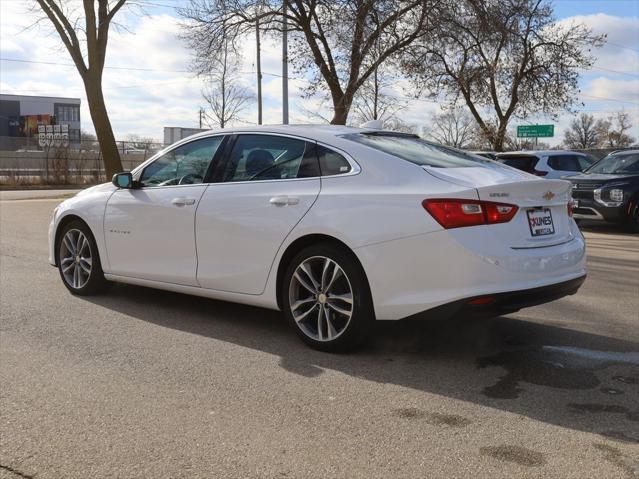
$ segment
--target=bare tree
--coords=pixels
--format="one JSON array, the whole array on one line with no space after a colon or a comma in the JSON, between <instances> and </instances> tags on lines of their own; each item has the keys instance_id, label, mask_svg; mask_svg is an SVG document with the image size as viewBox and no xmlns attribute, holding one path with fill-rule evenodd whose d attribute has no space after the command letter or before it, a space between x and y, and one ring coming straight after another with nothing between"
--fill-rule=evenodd
<instances>
[{"instance_id":1,"label":"bare tree","mask_svg":"<svg viewBox=\"0 0 639 479\"><path fill-rule=\"evenodd\" d=\"M228 40L222 42L221 51L207 61L211 69L208 75L206 85L201 92L208 105L208 109L204 110L204 117L209 127L216 126L224 128L231 122L238 120L242 111L254 97L248 88L242 85L239 76L239 57Z\"/></svg>"},{"instance_id":2,"label":"bare tree","mask_svg":"<svg viewBox=\"0 0 639 479\"><path fill-rule=\"evenodd\" d=\"M144 137L137 134L127 134L124 141L127 145L127 149L142 150L146 150L150 149L151 145L161 143L156 140L150 137Z\"/></svg>"},{"instance_id":3,"label":"bare tree","mask_svg":"<svg viewBox=\"0 0 639 479\"><path fill-rule=\"evenodd\" d=\"M476 139L476 123L468 112L459 107L452 107L436 115L432 118L431 125L424 128L424 135L441 144L463 149L469 147Z\"/></svg>"},{"instance_id":4,"label":"bare tree","mask_svg":"<svg viewBox=\"0 0 639 479\"><path fill-rule=\"evenodd\" d=\"M333 110L332 124L345 124L356 93L381 64L395 57L414 41L427 35L432 29L427 19L443 0L345 0L338 2L327 0L288 0L285 18L280 0L191 0L189 6L179 10L188 25L187 35L204 39L214 48L223 31L228 31L235 39L251 33L257 20L265 34L281 31L283 18L287 19L289 38L289 57L297 72L310 72L313 76L306 92L309 96L324 88L330 93ZM382 46L378 53L374 48L375 44Z\"/></svg>"},{"instance_id":5,"label":"bare tree","mask_svg":"<svg viewBox=\"0 0 639 479\"><path fill-rule=\"evenodd\" d=\"M122 170L122 164L103 96L102 81L109 31L115 17L128 0L83 0L82 8L76 7L76 3L63 0L36 0L37 4L52 24L70 55L83 81L91 116L99 143L107 178Z\"/></svg>"},{"instance_id":6,"label":"bare tree","mask_svg":"<svg viewBox=\"0 0 639 479\"><path fill-rule=\"evenodd\" d=\"M390 89L392 82L388 73L378 68L373 73L370 78L363 83L354 98L352 106L354 117L354 123L360 124L370 120L380 120L384 121L389 120L395 117L397 113L406 107L406 100L392 95L386 92Z\"/></svg>"},{"instance_id":7,"label":"bare tree","mask_svg":"<svg viewBox=\"0 0 639 479\"><path fill-rule=\"evenodd\" d=\"M610 116L605 120L600 120L597 124L597 128L600 138L602 147L611 148L625 148L630 146L634 143L635 139L626 133L633 127L628 113L624 111L619 111Z\"/></svg>"},{"instance_id":8,"label":"bare tree","mask_svg":"<svg viewBox=\"0 0 639 479\"><path fill-rule=\"evenodd\" d=\"M596 148L600 141L600 137L601 127L600 123L596 122L593 115L583 113L573 119L569 127L565 132L564 137L564 143L566 147L574 149L583 149Z\"/></svg>"},{"instance_id":9,"label":"bare tree","mask_svg":"<svg viewBox=\"0 0 639 479\"><path fill-rule=\"evenodd\" d=\"M400 118L395 116L388 119L384 122L384 127L385 129L402 133L416 134L417 130L417 125L406 122Z\"/></svg>"},{"instance_id":10,"label":"bare tree","mask_svg":"<svg viewBox=\"0 0 639 479\"><path fill-rule=\"evenodd\" d=\"M562 110L569 110L577 100L578 71L594 64L589 48L601 46L606 37L595 35L585 25L577 23L566 25L555 22L552 5L549 0L460 0L450 2L448 10L442 12L436 23L439 27L438 35L428 35L429 41L418 41L408 50L404 64L418 91L427 94L443 94L454 102L462 100L496 151L503 150L508 125L513 117L524 118L531 114L542 113L553 115Z\"/></svg>"}]
</instances>

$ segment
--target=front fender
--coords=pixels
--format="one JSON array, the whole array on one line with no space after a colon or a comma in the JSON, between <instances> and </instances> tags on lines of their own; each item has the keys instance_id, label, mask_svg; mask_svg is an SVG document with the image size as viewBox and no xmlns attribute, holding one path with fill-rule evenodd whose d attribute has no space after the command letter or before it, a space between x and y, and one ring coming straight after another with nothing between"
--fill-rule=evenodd
<instances>
[{"instance_id":1,"label":"front fender","mask_svg":"<svg viewBox=\"0 0 639 479\"><path fill-rule=\"evenodd\" d=\"M57 207L49 228L49 264L56 265L55 245L57 234L61 226L73 218L78 218L88 225L96 241L103 271L108 273L110 269L105 241L104 228L104 216L108 200L116 189L111 183L99 185L84 190L77 195L64 201Z\"/></svg>"}]
</instances>

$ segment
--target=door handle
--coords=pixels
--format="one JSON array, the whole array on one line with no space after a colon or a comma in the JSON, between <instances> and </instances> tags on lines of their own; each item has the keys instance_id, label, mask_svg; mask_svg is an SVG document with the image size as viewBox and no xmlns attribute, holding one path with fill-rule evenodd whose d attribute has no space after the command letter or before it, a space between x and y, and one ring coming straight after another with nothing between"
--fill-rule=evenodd
<instances>
[{"instance_id":1,"label":"door handle","mask_svg":"<svg viewBox=\"0 0 639 479\"><path fill-rule=\"evenodd\" d=\"M295 205L299 203L299 198L295 197L285 196L275 196L270 199L270 204L277 206Z\"/></svg>"},{"instance_id":2,"label":"door handle","mask_svg":"<svg viewBox=\"0 0 639 479\"><path fill-rule=\"evenodd\" d=\"M174 198L171 202L174 206L182 207L187 205L191 205L195 204L195 199L191 198L177 197L179 198Z\"/></svg>"}]
</instances>

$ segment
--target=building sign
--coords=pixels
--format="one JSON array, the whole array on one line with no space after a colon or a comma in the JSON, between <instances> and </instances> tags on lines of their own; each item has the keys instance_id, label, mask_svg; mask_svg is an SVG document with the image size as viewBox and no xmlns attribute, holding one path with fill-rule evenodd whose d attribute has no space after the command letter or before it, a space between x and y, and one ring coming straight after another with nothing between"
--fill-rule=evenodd
<instances>
[{"instance_id":1,"label":"building sign","mask_svg":"<svg viewBox=\"0 0 639 479\"><path fill-rule=\"evenodd\" d=\"M10 117L9 120L9 136L16 137L35 137L39 132L39 127L43 125L50 125L54 123L54 117L48 114L44 114L40 115L30 115Z\"/></svg>"},{"instance_id":2,"label":"building sign","mask_svg":"<svg viewBox=\"0 0 639 479\"><path fill-rule=\"evenodd\" d=\"M554 125L549 124L547 125L523 125L517 126L517 137L522 138L529 138L550 137L554 137Z\"/></svg>"},{"instance_id":3,"label":"building sign","mask_svg":"<svg viewBox=\"0 0 639 479\"><path fill-rule=\"evenodd\" d=\"M41 148L53 147L69 147L69 130L68 125L38 125L38 143Z\"/></svg>"}]
</instances>

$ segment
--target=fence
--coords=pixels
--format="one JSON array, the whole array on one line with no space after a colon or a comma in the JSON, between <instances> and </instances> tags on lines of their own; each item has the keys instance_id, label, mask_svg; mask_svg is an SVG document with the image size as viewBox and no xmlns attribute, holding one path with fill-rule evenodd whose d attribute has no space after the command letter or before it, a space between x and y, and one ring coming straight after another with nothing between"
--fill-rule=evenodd
<instances>
[{"instance_id":1,"label":"fence","mask_svg":"<svg viewBox=\"0 0 639 479\"><path fill-rule=\"evenodd\" d=\"M24 138L0 137L0 186L41 185L51 184L60 185L88 185L106 181L102 158L97 141L91 140L72 143L67 147L57 147L43 148L39 146L37 138ZM117 144L124 170L131 170L166 146L162 143L118 141Z\"/></svg>"},{"instance_id":2,"label":"fence","mask_svg":"<svg viewBox=\"0 0 639 479\"><path fill-rule=\"evenodd\" d=\"M39 146L37 138L0 137L0 186L57 185L88 185L106 181L102 158L97 140L84 140L80 142L71 142L68 147L57 147L43 148ZM124 170L131 170L168 145L157 142L146 142L116 141ZM613 149L598 149L596 150L576 150L600 159Z\"/></svg>"}]
</instances>

